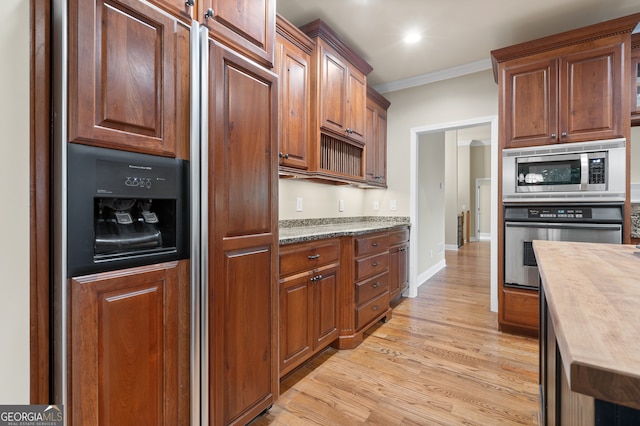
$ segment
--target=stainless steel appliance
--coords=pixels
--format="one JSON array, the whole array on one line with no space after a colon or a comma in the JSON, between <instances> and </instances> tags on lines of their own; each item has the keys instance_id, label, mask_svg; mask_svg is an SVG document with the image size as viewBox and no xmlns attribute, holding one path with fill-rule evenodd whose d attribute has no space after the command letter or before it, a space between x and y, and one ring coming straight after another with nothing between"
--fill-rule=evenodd
<instances>
[{"instance_id":1,"label":"stainless steel appliance","mask_svg":"<svg viewBox=\"0 0 640 426\"><path fill-rule=\"evenodd\" d=\"M508 203L525 202L529 203L540 202L548 203L553 202L624 202L626 191L626 140L621 138L594 142L562 144L550 146L529 147L503 150L503 202Z\"/></svg>"},{"instance_id":2,"label":"stainless steel appliance","mask_svg":"<svg viewBox=\"0 0 640 426\"><path fill-rule=\"evenodd\" d=\"M504 236L505 268L504 285L509 287L524 288L537 290L539 286L538 269L531 241L538 240L585 242L621 244L622 240L623 211L621 205L567 205L509 206L505 207L505 232Z\"/></svg>"}]
</instances>

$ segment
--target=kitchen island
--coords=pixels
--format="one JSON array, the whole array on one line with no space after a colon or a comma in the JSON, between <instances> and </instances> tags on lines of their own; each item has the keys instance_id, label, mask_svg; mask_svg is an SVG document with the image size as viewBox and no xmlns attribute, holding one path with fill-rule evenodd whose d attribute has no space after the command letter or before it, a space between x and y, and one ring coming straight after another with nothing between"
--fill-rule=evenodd
<instances>
[{"instance_id":1,"label":"kitchen island","mask_svg":"<svg viewBox=\"0 0 640 426\"><path fill-rule=\"evenodd\" d=\"M638 341L640 326L640 254L640 250L631 245L623 245L546 241L534 241L533 245L540 273L540 372L543 424L609 425L640 424L640 347Z\"/></svg>"}]
</instances>

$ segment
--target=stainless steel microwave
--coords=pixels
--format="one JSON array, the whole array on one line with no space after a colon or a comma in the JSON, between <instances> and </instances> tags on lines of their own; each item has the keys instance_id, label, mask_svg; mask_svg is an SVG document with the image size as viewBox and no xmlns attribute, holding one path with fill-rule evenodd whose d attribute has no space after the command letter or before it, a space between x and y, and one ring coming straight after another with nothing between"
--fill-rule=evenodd
<instances>
[{"instance_id":1,"label":"stainless steel microwave","mask_svg":"<svg viewBox=\"0 0 640 426\"><path fill-rule=\"evenodd\" d=\"M553 202L557 201L624 202L626 191L626 140L621 138L591 142L574 143L507 149L503 149L503 202Z\"/></svg>"}]
</instances>

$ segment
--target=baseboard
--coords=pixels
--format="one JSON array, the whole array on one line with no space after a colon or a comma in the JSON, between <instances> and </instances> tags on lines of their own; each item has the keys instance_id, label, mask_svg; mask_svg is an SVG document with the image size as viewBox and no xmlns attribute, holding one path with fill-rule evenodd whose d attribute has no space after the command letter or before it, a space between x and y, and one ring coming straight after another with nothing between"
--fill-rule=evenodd
<instances>
[{"instance_id":1,"label":"baseboard","mask_svg":"<svg viewBox=\"0 0 640 426\"><path fill-rule=\"evenodd\" d=\"M443 259L423 273L418 276L418 287L419 287L428 281L432 277L440 271L446 267L446 261Z\"/></svg>"},{"instance_id":2,"label":"baseboard","mask_svg":"<svg viewBox=\"0 0 640 426\"><path fill-rule=\"evenodd\" d=\"M445 244L445 250L458 251L459 249L460 248L456 245L447 244L446 246Z\"/></svg>"},{"instance_id":3,"label":"baseboard","mask_svg":"<svg viewBox=\"0 0 640 426\"><path fill-rule=\"evenodd\" d=\"M481 241L491 241L491 234L489 233L480 233L479 236L478 240Z\"/></svg>"}]
</instances>

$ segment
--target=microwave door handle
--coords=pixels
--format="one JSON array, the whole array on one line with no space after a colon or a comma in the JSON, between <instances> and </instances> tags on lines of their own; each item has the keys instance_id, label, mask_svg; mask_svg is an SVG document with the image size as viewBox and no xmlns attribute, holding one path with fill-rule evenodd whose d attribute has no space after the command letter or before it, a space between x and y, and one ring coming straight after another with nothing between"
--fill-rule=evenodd
<instances>
[{"instance_id":1,"label":"microwave door handle","mask_svg":"<svg viewBox=\"0 0 640 426\"><path fill-rule=\"evenodd\" d=\"M589 163L588 154L586 153L582 153L581 155L580 153L581 175L581 189L586 189L586 185L590 184L589 183Z\"/></svg>"},{"instance_id":2,"label":"microwave door handle","mask_svg":"<svg viewBox=\"0 0 640 426\"><path fill-rule=\"evenodd\" d=\"M505 227L524 228L537 228L560 229L573 229L596 230L621 230L621 224L609 224L587 223L558 223L536 222L509 222L505 223Z\"/></svg>"}]
</instances>

